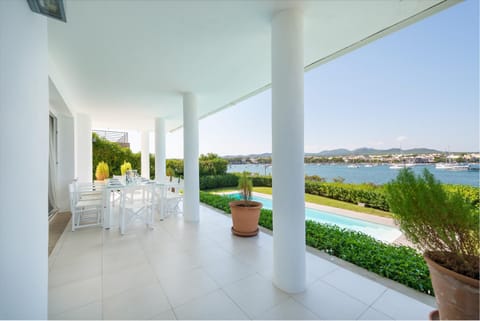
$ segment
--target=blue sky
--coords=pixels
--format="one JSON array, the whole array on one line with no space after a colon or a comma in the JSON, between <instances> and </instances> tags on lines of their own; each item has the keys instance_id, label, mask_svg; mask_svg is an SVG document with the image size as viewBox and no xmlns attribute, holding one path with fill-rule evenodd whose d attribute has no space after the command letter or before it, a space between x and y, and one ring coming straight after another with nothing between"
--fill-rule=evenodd
<instances>
[{"instance_id":1,"label":"blue sky","mask_svg":"<svg viewBox=\"0 0 480 321\"><path fill-rule=\"evenodd\" d=\"M479 151L479 9L477 0L470 0L459 4L321 66L305 74L305 152L316 152L327 149L368 147L379 148L404 148L425 147L451 151ZM222 155L229 155L271 152L271 92L269 90L200 121L200 153L213 152ZM182 129L167 135L167 157L183 157ZM248 124L248 130L241 129L238 124ZM136 149L136 142L132 142L132 149ZM135 140L134 134L129 136Z\"/></svg>"}]
</instances>

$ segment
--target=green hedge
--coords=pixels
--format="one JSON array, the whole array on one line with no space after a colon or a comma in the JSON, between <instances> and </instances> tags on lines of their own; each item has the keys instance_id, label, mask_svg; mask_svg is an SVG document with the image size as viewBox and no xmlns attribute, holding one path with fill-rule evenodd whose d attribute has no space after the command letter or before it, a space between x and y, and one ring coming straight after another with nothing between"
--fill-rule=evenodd
<instances>
[{"instance_id":1,"label":"green hedge","mask_svg":"<svg viewBox=\"0 0 480 321\"><path fill-rule=\"evenodd\" d=\"M422 292L433 295L433 291L428 268L422 256L410 247L387 244L377 240L372 237L362 233L339 228L333 225L327 225L307 220L306 223L306 244L317 249L324 251L329 254L335 256L380 275Z\"/></svg>"},{"instance_id":2,"label":"green hedge","mask_svg":"<svg viewBox=\"0 0 480 321\"><path fill-rule=\"evenodd\" d=\"M306 244L320 250L390 279L406 285L421 292L433 295L433 291L427 266L421 255L409 247L386 244L362 233L347 230L334 226L322 224L311 221L306 221ZM200 191L200 201L230 214L229 202L233 199L226 196L216 195ZM259 225L268 229L273 230L272 217L272 211L262 209L259 221Z\"/></svg>"},{"instance_id":3,"label":"green hedge","mask_svg":"<svg viewBox=\"0 0 480 321\"><path fill-rule=\"evenodd\" d=\"M305 192L309 194L317 195L326 197L355 204L360 202L365 204L365 206L382 210L388 211L389 207L383 192L383 188L369 184L356 184L334 183L327 182L305 181Z\"/></svg>"},{"instance_id":4,"label":"green hedge","mask_svg":"<svg viewBox=\"0 0 480 321\"><path fill-rule=\"evenodd\" d=\"M385 211L389 211L389 207L384 194L384 187L366 183L364 184L354 184L327 182L306 179L305 184L305 193L322 196L330 198L355 204L359 203L363 203L368 207L379 209ZM209 189L227 187L236 187L240 173L233 173L231 174L210 176L200 177L200 189L204 190ZM479 208L480 204L480 189L477 187L462 185L448 185L443 185L448 192L459 192L475 207ZM272 187L272 176L251 175L253 185L257 186Z\"/></svg>"},{"instance_id":5,"label":"green hedge","mask_svg":"<svg viewBox=\"0 0 480 321\"><path fill-rule=\"evenodd\" d=\"M443 185L443 186L447 192L451 193L458 192L474 207L479 208L480 206L480 189L477 187L466 185L453 185L447 184L449 185Z\"/></svg>"},{"instance_id":6,"label":"green hedge","mask_svg":"<svg viewBox=\"0 0 480 321\"><path fill-rule=\"evenodd\" d=\"M235 173L231 174L200 176L200 189L205 190L217 188L230 187L238 187L238 179L240 175L239 173ZM272 187L272 178L268 176L252 176L251 178L254 186L263 186Z\"/></svg>"},{"instance_id":7,"label":"green hedge","mask_svg":"<svg viewBox=\"0 0 480 321\"><path fill-rule=\"evenodd\" d=\"M140 153L132 153L130 149L126 147L122 147L119 145L102 138L95 133L92 133L92 176L95 180L95 173L98 163L102 161L106 162L109 167L109 175L120 175L120 167L124 161L130 162L132 166L132 169L136 169L140 171L140 166L141 162L140 157Z\"/></svg>"},{"instance_id":8,"label":"green hedge","mask_svg":"<svg viewBox=\"0 0 480 321\"><path fill-rule=\"evenodd\" d=\"M253 186L268 187L272 187L272 177L270 176L251 176L252 180Z\"/></svg>"},{"instance_id":9,"label":"green hedge","mask_svg":"<svg viewBox=\"0 0 480 321\"><path fill-rule=\"evenodd\" d=\"M236 187L238 184L238 176L233 174L226 174L224 175L216 175L202 176L198 179L200 179L200 189L203 190L218 188L225 187Z\"/></svg>"}]
</instances>

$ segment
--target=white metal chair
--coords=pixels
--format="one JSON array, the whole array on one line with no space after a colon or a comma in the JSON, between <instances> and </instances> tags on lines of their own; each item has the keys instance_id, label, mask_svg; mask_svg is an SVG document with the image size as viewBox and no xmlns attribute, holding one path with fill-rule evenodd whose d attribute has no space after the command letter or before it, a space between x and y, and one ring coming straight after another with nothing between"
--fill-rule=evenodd
<instances>
[{"instance_id":1,"label":"white metal chair","mask_svg":"<svg viewBox=\"0 0 480 321\"><path fill-rule=\"evenodd\" d=\"M168 216L172 214L178 214L183 212L183 211L180 205L181 203L183 208L183 190L184 186L183 184L183 180L178 180L178 181L168 185L168 186L164 195L164 216Z\"/></svg>"},{"instance_id":2,"label":"white metal chair","mask_svg":"<svg viewBox=\"0 0 480 321\"><path fill-rule=\"evenodd\" d=\"M102 224L103 202L103 192L98 193L96 190L89 190L85 188L81 190L77 189L76 183L69 184L70 208L72 216L71 222L72 224L72 231L78 228L90 226L100 225Z\"/></svg>"},{"instance_id":3,"label":"white metal chair","mask_svg":"<svg viewBox=\"0 0 480 321\"><path fill-rule=\"evenodd\" d=\"M123 188L120 204L121 211L120 214L120 231L122 235L126 232L128 226L136 220L140 220L145 223L147 227L153 228L153 193L152 191L154 184L132 184Z\"/></svg>"}]
</instances>

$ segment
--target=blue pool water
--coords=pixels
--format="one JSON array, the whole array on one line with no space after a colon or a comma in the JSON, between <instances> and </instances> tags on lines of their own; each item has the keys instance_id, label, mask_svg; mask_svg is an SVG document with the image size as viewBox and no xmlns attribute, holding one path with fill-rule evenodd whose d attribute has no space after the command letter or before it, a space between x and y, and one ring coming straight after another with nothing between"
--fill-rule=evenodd
<instances>
[{"instance_id":1,"label":"blue pool water","mask_svg":"<svg viewBox=\"0 0 480 321\"><path fill-rule=\"evenodd\" d=\"M306 207L305 212L305 219L314 221L325 224L335 225L347 229L364 233L382 241L390 243L399 237L401 233L398 229L391 227L343 216ZM252 200L260 202L263 204L263 208L268 209L272 209L272 200L256 196L252 196ZM240 194L229 194L232 198L241 199Z\"/></svg>"}]
</instances>

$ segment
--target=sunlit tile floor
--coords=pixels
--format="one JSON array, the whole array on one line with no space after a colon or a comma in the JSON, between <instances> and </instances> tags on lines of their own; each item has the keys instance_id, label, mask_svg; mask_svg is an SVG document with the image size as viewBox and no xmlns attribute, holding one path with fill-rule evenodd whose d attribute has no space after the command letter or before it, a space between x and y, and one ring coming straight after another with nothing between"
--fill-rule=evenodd
<instances>
[{"instance_id":1,"label":"sunlit tile floor","mask_svg":"<svg viewBox=\"0 0 480 321\"><path fill-rule=\"evenodd\" d=\"M49 259L49 319L56 319L400 319L428 319L428 313L434 309L431 298L422 298L420 293L417 300L390 287L384 282L376 282L330 260L307 252L307 290L301 294L289 295L276 288L272 283L272 236L262 232L255 238L241 238L232 236L230 231L231 223L230 218L212 209L202 206L199 223L185 223L181 215L170 217L163 221L157 221L154 229L150 230L140 223L130 227L126 235L121 236L116 227L106 231L96 227L80 229L72 233L68 226Z\"/></svg>"}]
</instances>

